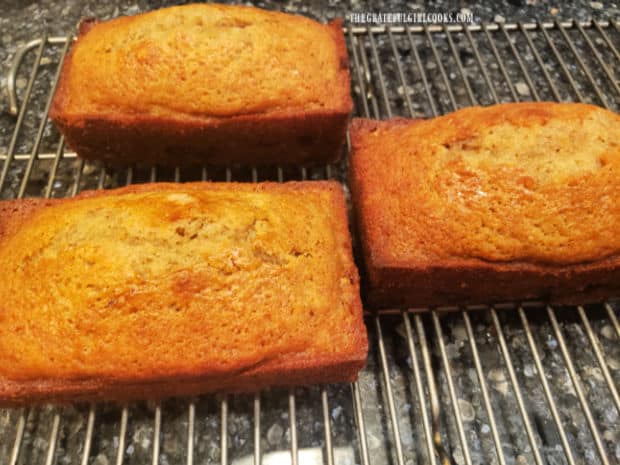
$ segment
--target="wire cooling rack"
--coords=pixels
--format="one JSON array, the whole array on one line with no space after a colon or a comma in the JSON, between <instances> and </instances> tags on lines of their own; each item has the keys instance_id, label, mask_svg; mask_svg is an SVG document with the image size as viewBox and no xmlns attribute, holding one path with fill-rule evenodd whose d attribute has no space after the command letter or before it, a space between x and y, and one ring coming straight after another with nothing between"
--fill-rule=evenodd
<instances>
[{"instance_id":1,"label":"wire cooling rack","mask_svg":"<svg viewBox=\"0 0 620 465\"><path fill-rule=\"evenodd\" d=\"M357 383L268 391L251 395L223 395L118 405L112 404L52 406L0 411L0 464L136 464L199 463L229 465L326 465L501 464L620 464L620 328L617 303L610 301L575 307L552 308L540 303L514 303L501 308L460 308L448 313L393 309L366 316L371 348L368 365ZM617 22L578 22L352 28L346 30L357 115L381 118L435 116L469 105L525 100L585 101L618 111L620 104L620 32ZM72 40L69 36L37 38L19 49L8 77L8 111L0 117L0 194L3 199L21 197L66 197L85 189L109 188L137 182L207 180L248 181L334 178L346 183L346 161L325 167L164 169L156 167L117 170L76 158L46 118L60 67Z\"/></svg>"}]
</instances>

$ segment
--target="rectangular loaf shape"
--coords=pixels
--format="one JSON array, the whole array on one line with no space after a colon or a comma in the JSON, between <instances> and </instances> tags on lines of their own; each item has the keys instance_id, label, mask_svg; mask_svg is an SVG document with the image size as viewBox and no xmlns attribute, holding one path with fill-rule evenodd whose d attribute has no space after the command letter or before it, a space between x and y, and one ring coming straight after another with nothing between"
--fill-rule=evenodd
<instances>
[{"instance_id":1,"label":"rectangular loaf shape","mask_svg":"<svg viewBox=\"0 0 620 465\"><path fill-rule=\"evenodd\" d=\"M366 361L367 342L359 294L358 274L353 262L343 189L336 181L250 184L223 183L147 184L106 191L87 192L73 199L1 201L0 206L0 266L5 277L0 282L0 406L46 401L153 398L216 391L251 391L273 385L292 385L354 380Z\"/></svg>"},{"instance_id":2,"label":"rectangular loaf shape","mask_svg":"<svg viewBox=\"0 0 620 465\"><path fill-rule=\"evenodd\" d=\"M340 19L324 25L305 17L268 11L252 7L209 4L193 4L162 9L129 17L122 17L107 21L86 20L81 23L79 35L64 62L50 114L71 148L83 159L102 160L112 165L144 164L177 165L200 164L311 164L333 162L341 156L352 105L347 54Z\"/></svg>"},{"instance_id":3,"label":"rectangular loaf shape","mask_svg":"<svg viewBox=\"0 0 620 465\"><path fill-rule=\"evenodd\" d=\"M350 166L351 189L362 243L369 287L368 302L373 307L419 307L538 300L560 303L582 303L620 295L620 141L620 116L595 106L581 104L517 103L467 108L445 116L427 120L396 119L389 121L354 120L351 128L352 152Z\"/></svg>"}]
</instances>

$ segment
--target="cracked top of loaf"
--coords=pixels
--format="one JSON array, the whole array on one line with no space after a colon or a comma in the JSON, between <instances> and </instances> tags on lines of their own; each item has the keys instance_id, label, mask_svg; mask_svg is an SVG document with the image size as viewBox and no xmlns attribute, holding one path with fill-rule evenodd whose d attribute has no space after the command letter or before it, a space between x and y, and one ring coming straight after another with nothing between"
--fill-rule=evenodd
<instances>
[{"instance_id":1,"label":"cracked top of loaf","mask_svg":"<svg viewBox=\"0 0 620 465\"><path fill-rule=\"evenodd\" d=\"M81 24L80 34L65 61L51 113L54 118L131 115L142 117L203 120L247 115L349 112L351 107L348 61L340 19L324 25L305 17L263 10L251 7L208 4L193 4L162 9L134 16L122 17L102 22L87 20Z\"/></svg>"},{"instance_id":2,"label":"cracked top of loaf","mask_svg":"<svg viewBox=\"0 0 620 465\"><path fill-rule=\"evenodd\" d=\"M598 107L584 104L530 103L512 103L486 107L470 107L441 117L425 120L398 120L384 121L354 120L351 130L352 146L351 174L367 258L376 266L422 267L456 264L471 260L493 263L524 263L557 266L594 262L620 254L620 116Z\"/></svg>"},{"instance_id":3,"label":"cracked top of loaf","mask_svg":"<svg viewBox=\"0 0 620 465\"><path fill-rule=\"evenodd\" d=\"M353 262L342 187L334 182L245 184L225 183L151 184L85 194L73 199L7 201L0 204L0 267L7 278L0 281L0 377L12 380L107 378L139 381L161 377L241 372L286 361L292 366L365 359L367 348L359 292L357 271Z\"/></svg>"}]
</instances>

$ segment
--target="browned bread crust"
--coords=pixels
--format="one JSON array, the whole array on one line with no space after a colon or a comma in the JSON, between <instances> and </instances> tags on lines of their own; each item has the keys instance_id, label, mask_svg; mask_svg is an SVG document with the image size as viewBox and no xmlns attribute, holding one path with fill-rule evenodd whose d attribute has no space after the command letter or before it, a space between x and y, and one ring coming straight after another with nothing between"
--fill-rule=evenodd
<instances>
[{"instance_id":1,"label":"browned bread crust","mask_svg":"<svg viewBox=\"0 0 620 465\"><path fill-rule=\"evenodd\" d=\"M0 405L16 405L46 401L155 398L215 391L251 391L270 386L353 381L365 363L367 350L357 272L352 257L343 190L337 182L246 184L226 183L148 184L107 191L87 192L73 199L7 201L0 203L0 262L6 278L0 284Z\"/></svg>"},{"instance_id":2,"label":"browned bread crust","mask_svg":"<svg viewBox=\"0 0 620 465\"><path fill-rule=\"evenodd\" d=\"M177 165L202 164L312 164L333 162L341 157L349 116L352 110L348 58L340 18L324 25L303 17L240 6L194 4L101 22L89 18L81 24L78 38L65 60L50 115L72 148L84 159L101 160L113 165L142 164Z\"/></svg>"},{"instance_id":3,"label":"browned bread crust","mask_svg":"<svg viewBox=\"0 0 620 465\"><path fill-rule=\"evenodd\" d=\"M359 227L369 287L368 304L374 307L417 307L541 300L557 303L585 303L620 295L620 185L616 179L620 168L620 116L599 107L581 104L522 103L468 108L442 117L426 120L397 119L389 121L354 120L350 129L352 144L350 175L352 197Z\"/></svg>"}]
</instances>

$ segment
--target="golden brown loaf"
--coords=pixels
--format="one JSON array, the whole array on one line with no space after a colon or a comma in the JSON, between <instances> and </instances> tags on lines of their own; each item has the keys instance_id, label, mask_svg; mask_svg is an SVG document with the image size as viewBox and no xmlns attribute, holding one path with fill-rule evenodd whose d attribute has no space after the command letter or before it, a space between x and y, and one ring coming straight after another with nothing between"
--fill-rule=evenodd
<instances>
[{"instance_id":1,"label":"golden brown loaf","mask_svg":"<svg viewBox=\"0 0 620 465\"><path fill-rule=\"evenodd\" d=\"M352 191L360 228L370 284L370 300L376 305L432 305L450 303L485 303L505 300L542 298L557 301L574 301L612 295L620 290L620 135L620 116L595 106L580 104L522 103L469 108L431 120L354 121L351 130L353 149L351 164Z\"/></svg>"},{"instance_id":2,"label":"golden brown loaf","mask_svg":"<svg viewBox=\"0 0 620 465\"><path fill-rule=\"evenodd\" d=\"M6 278L0 281L0 405L44 400L157 397L217 390L253 390L264 386L353 380L366 361L367 343L360 302L357 271L353 262L342 187L334 182L277 184L151 184L81 195L76 199L7 201L0 203L0 265Z\"/></svg>"},{"instance_id":3,"label":"golden brown loaf","mask_svg":"<svg viewBox=\"0 0 620 465\"><path fill-rule=\"evenodd\" d=\"M339 157L343 145L348 117L352 109L347 55L340 20L324 25L304 17L267 11L251 7L208 4L192 4L101 22L89 20L82 23L79 36L64 64L50 114L73 148L84 158L104 159L113 163L139 162L173 164L186 163L282 163L331 161Z\"/></svg>"}]
</instances>

